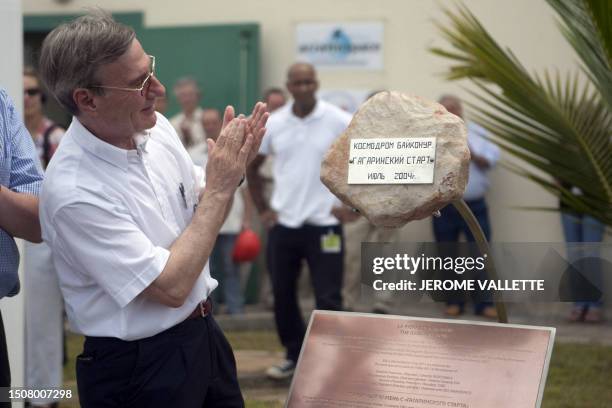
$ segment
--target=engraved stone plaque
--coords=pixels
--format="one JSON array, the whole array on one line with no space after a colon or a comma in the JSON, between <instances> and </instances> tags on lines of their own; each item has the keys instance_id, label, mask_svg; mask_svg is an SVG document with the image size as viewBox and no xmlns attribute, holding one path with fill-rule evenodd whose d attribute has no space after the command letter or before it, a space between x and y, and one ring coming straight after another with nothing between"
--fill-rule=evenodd
<instances>
[{"instance_id":1,"label":"engraved stone plaque","mask_svg":"<svg viewBox=\"0 0 612 408\"><path fill-rule=\"evenodd\" d=\"M362 407L403 408L458 407L465 408L532 408L540 406L555 335L555 328L454 320L431 319L325 311L315 311L312 315L286 405L292 408L358 408Z\"/></svg>"}]
</instances>

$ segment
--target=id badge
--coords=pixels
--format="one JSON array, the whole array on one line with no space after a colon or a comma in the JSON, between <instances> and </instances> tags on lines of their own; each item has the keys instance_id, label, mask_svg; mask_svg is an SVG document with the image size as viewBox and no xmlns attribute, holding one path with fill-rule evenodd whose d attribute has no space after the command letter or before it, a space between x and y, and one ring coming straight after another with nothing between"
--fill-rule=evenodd
<instances>
[{"instance_id":1,"label":"id badge","mask_svg":"<svg viewBox=\"0 0 612 408\"><path fill-rule=\"evenodd\" d=\"M341 239L340 235L336 234L331 230L328 233L321 236L321 249L323 253L340 253L341 249Z\"/></svg>"}]
</instances>

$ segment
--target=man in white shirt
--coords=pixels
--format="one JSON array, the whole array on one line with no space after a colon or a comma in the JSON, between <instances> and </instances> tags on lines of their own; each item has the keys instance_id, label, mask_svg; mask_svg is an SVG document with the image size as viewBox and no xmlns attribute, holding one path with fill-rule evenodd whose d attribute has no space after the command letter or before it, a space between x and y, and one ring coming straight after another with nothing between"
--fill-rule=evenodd
<instances>
[{"instance_id":1,"label":"man in white shirt","mask_svg":"<svg viewBox=\"0 0 612 408\"><path fill-rule=\"evenodd\" d=\"M189 77L185 77L178 80L174 86L174 93L181 108L181 112L169 119L178 134L184 146L188 148L202 144L206 145L206 134L202 122L202 115L203 111L199 104L201 97L201 92L195 79Z\"/></svg>"},{"instance_id":2,"label":"man in white shirt","mask_svg":"<svg viewBox=\"0 0 612 408\"><path fill-rule=\"evenodd\" d=\"M337 107L315 98L318 83L314 67L310 64L296 63L288 70L287 87L294 99L293 103L288 103L271 115L266 138L260 147L260 154L248 169L249 185L254 202L265 225L270 228L267 251L275 301L274 309L277 328L280 339L287 351L285 361L269 369L267 373L270 377L277 379L287 378L293 374L305 333L305 326L298 303L296 286L302 260L306 261L309 267L317 309L340 310L342 306L341 294L344 250L342 229L339 220L332 212L339 202L320 180L320 167L324 155L332 143L348 126L351 116ZM262 178L258 170L268 154L274 155L273 173L275 184L270 205L266 201L262 193Z\"/></svg>"},{"instance_id":3,"label":"man in white shirt","mask_svg":"<svg viewBox=\"0 0 612 408\"><path fill-rule=\"evenodd\" d=\"M489 186L488 172L494 167L500 156L500 148L486 139L486 131L478 125L472 122L467 122L468 146L470 150L471 160L469 166L469 177L463 198L473 213L480 225L488 241L491 237L491 230L485 196ZM433 225L434 235L437 242L457 242L462 231L468 242L474 242L474 238L463 218L451 204L441 210L441 217L433 217ZM490 318L496 318L497 314L489 295L483 292L472 293L476 298L474 307L475 314ZM463 111L460 99L453 95L443 95L439 101L449 112L463 118ZM450 316L456 316L462 314L464 310L464 301L448 301L445 313Z\"/></svg>"},{"instance_id":4,"label":"man in white shirt","mask_svg":"<svg viewBox=\"0 0 612 408\"><path fill-rule=\"evenodd\" d=\"M217 142L210 141L205 186L203 168L194 165L169 122L154 110L155 99L165 94L165 88L154 75L155 58L145 53L131 28L115 22L109 14L96 12L56 27L43 42L40 65L42 76L51 92L75 116L47 171L40 211L43 238L51 247L70 324L75 331L85 335L84 351L77 359L77 381L81 407L203 407L242 407L243 401L237 381L234 358L230 347L211 315L209 296L218 283L210 277L207 261L229 204L249 162L255 156L264 133L267 116L264 104L257 104L249 120L234 117L233 108L227 107L224 117L224 128Z\"/></svg>"}]
</instances>

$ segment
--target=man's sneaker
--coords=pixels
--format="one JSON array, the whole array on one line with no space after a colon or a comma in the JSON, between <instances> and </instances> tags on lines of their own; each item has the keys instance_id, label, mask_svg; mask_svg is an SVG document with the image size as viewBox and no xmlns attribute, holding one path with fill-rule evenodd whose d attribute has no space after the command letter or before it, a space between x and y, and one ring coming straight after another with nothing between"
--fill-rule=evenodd
<instances>
[{"instance_id":1,"label":"man's sneaker","mask_svg":"<svg viewBox=\"0 0 612 408\"><path fill-rule=\"evenodd\" d=\"M295 370L296 364L291 360L285 360L279 364L275 365L271 367L266 371L266 375L271 378L276 380L280 380L290 378L293 374Z\"/></svg>"}]
</instances>

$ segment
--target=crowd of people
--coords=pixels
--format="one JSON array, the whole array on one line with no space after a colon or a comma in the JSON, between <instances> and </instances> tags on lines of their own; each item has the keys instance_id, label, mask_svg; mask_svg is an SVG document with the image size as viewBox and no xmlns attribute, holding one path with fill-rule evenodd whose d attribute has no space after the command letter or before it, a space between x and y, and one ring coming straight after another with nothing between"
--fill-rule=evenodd
<instances>
[{"instance_id":1,"label":"crowd of people","mask_svg":"<svg viewBox=\"0 0 612 408\"><path fill-rule=\"evenodd\" d=\"M131 29L96 11L55 28L43 42L39 74L29 68L23 71L24 107L23 122L4 91L0 91L0 145L5 150L0 162L0 297L15 295L20 290L17 275L18 255L13 237L27 239L24 255L26 298L26 387L62 387L62 341L64 310L71 328L85 337L84 349L77 359L77 377L80 400L83 407L128 406L243 406L233 353L212 315L213 303L222 304L230 315L244 314L244 266L233 259L232 251L238 235L259 220L266 245L264 260L269 274L277 332L286 352L285 359L266 371L271 378L282 379L293 375L306 330L298 297L298 283L303 264L307 265L316 309L353 310L360 299L360 243L398 241L397 230L378 228L334 197L320 181L320 164L327 149L349 124L352 115L316 97L319 83L315 66L297 62L288 68L286 82L290 102L281 88L270 88L249 115L237 115L230 106L223 112L207 107L196 79L180 78L172 88L182 111L168 120L162 113L167 109L166 89L155 76L155 57L147 54ZM468 142L471 154L469 183L464 198L490 240L491 232L485 196L489 186L488 174L499 159L499 148L487 139L485 129L467 120ZM461 216L450 206L432 224L436 242L456 242L463 232L467 241L474 240ZM52 94L74 117L67 130L44 116L45 102ZM570 319L601 321L600 303L578 304ZM0 387L11 384L4 331L0 332ZM574 232L577 222L563 218L568 240L601 240L601 227L594 233ZM450 112L463 118L460 99L446 94L439 101ZM474 312L487 318L497 317L491 301L478 301ZM390 298L383 295L372 306L372 312L390 313ZM447 316L464 314L465 302L448 302ZM52 399L28 401L34 407L51 407L57 402Z\"/></svg>"}]
</instances>

